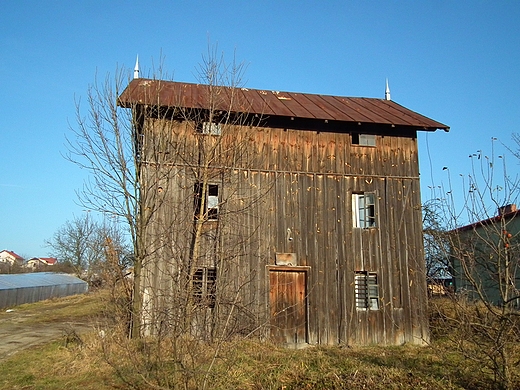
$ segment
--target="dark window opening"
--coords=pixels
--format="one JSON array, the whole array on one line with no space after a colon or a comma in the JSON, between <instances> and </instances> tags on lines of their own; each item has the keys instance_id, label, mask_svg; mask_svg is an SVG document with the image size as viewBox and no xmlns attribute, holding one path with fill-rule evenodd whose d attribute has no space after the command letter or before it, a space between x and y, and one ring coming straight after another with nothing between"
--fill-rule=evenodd
<instances>
[{"instance_id":1,"label":"dark window opening","mask_svg":"<svg viewBox=\"0 0 520 390\"><path fill-rule=\"evenodd\" d=\"M219 196L219 189L218 185L214 184L208 184L204 187L203 183L195 183L194 188L194 196L195 218L201 218L207 220L218 220ZM204 203L204 208L202 208Z\"/></svg>"}]
</instances>

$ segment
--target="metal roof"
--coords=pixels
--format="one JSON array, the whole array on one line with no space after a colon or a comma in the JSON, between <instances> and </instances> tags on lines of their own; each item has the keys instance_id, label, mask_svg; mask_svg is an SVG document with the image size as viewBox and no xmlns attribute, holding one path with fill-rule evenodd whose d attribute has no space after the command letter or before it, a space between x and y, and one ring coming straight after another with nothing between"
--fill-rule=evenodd
<instances>
[{"instance_id":1,"label":"metal roof","mask_svg":"<svg viewBox=\"0 0 520 390\"><path fill-rule=\"evenodd\" d=\"M303 93L272 91L241 88L219 87L215 88L214 98L211 105L209 85L146 79L133 79L119 98L118 102L121 106L129 108L136 104L166 107L174 107L194 109L207 109L211 106L215 110L227 112L245 113L257 115L324 120L331 121L362 123L410 127L420 130L434 131L438 129L448 131L450 127L406 108L390 100L372 98L346 97Z\"/></svg>"},{"instance_id":2,"label":"metal roof","mask_svg":"<svg viewBox=\"0 0 520 390\"><path fill-rule=\"evenodd\" d=\"M86 282L72 275L47 272L38 272L34 273L14 274L0 274L0 290L7 290L11 289L24 288L48 286L55 286L77 284L87 284Z\"/></svg>"},{"instance_id":3,"label":"metal roof","mask_svg":"<svg viewBox=\"0 0 520 390\"><path fill-rule=\"evenodd\" d=\"M488 225L492 225L503 220L509 220L515 218L520 217L520 210L517 210L515 204L515 209L511 211L488 218L483 220L453 229L452 232L458 232L472 230L483 227Z\"/></svg>"}]
</instances>

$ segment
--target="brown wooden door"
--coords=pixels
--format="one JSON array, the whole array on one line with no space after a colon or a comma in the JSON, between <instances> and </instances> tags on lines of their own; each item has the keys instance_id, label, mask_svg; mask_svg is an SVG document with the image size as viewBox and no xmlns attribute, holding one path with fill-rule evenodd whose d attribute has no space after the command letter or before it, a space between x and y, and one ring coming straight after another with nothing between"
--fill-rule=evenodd
<instances>
[{"instance_id":1,"label":"brown wooden door","mask_svg":"<svg viewBox=\"0 0 520 390\"><path fill-rule=\"evenodd\" d=\"M307 321L306 298L306 288L307 270L299 270L287 267L271 268L269 273L270 279L270 304L271 326L271 337L274 342L279 343L295 344L307 342Z\"/></svg>"}]
</instances>

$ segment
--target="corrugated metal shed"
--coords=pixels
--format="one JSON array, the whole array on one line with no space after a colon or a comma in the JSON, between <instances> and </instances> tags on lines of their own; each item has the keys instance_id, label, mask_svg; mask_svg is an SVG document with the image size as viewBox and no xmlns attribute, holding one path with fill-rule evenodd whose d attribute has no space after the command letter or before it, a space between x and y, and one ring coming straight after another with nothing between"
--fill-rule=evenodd
<instances>
[{"instance_id":1,"label":"corrugated metal shed","mask_svg":"<svg viewBox=\"0 0 520 390\"><path fill-rule=\"evenodd\" d=\"M432 131L440 129L448 131L449 127L406 108L390 100L371 98L346 97L301 93L260 90L241 88L218 87L218 94L211 102L213 109L217 110L268 116L284 117L370 124L383 124ZM119 104L124 107L130 107L135 104L141 104L166 107L179 107L193 109L208 109L210 104L210 87L207 85L145 79L133 79L119 98Z\"/></svg>"},{"instance_id":2,"label":"corrugated metal shed","mask_svg":"<svg viewBox=\"0 0 520 390\"><path fill-rule=\"evenodd\" d=\"M42 300L84 293L88 291L88 283L72 275L47 272L40 273L10 274L0 274L0 308L11 307L26 303L32 303Z\"/></svg>"}]
</instances>

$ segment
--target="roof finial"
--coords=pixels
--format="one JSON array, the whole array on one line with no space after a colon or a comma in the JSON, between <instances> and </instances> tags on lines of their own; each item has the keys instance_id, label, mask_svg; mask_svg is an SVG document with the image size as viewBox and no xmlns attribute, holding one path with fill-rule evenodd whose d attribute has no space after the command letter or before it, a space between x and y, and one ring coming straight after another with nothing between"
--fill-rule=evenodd
<instances>
[{"instance_id":1,"label":"roof finial","mask_svg":"<svg viewBox=\"0 0 520 390\"><path fill-rule=\"evenodd\" d=\"M385 100L391 100L390 90L389 88L388 79L386 79L386 83L385 96Z\"/></svg>"},{"instance_id":2,"label":"roof finial","mask_svg":"<svg viewBox=\"0 0 520 390\"><path fill-rule=\"evenodd\" d=\"M139 77L139 67L138 56L137 54L136 62L134 70L134 79L138 79Z\"/></svg>"}]
</instances>

